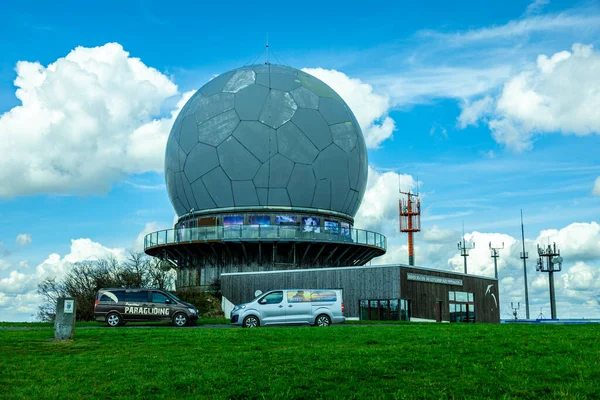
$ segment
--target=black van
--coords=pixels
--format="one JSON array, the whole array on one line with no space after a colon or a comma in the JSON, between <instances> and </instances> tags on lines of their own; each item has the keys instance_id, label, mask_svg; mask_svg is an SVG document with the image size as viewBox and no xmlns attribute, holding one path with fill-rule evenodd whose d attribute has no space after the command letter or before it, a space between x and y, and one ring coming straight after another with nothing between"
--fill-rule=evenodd
<instances>
[{"instance_id":1,"label":"black van","mask_svg":"<svg viewBox=\"0 0 600 400\"><path fill-rule=\"evenodd\" d=\"M128 322L148 322L171 321L176 326L181 327L198 321L198 311L195 306L181 300L169 292L159 289L149 289L135 288L131 289L121 288L103 288L98 291L96 296L94 314L96 321L105 322L112 328Z\"/></svg>"}]
</instances>

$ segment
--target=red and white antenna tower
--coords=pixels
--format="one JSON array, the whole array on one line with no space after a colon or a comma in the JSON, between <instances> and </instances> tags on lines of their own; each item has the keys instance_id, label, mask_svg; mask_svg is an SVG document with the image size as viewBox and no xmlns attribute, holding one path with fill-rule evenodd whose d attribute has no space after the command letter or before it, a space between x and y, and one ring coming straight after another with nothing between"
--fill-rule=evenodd
<instances>
[{"instance_id":1,"label":"red and white antenna tower","mask_svg":"<svg viewBox=\"0 0 600 400\"><path fill-rule=\"evenodd\" d=\"M400 232L404 232L408 233L408 247L409 265L414 265L414 246L413 233L420 232L421 228L420 221L420 200L417 186L417 193L415 194L410 191L404 193L400 188L399 193L402 195L406 195L406 199L399 199L399 212Z\"/></svg>"}]
</instances>

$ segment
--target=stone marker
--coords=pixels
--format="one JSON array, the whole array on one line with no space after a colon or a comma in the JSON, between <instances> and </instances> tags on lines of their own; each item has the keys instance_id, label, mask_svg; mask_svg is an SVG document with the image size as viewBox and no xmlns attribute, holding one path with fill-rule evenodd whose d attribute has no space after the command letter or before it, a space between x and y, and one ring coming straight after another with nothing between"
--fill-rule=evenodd
<instances>
[{"instance_id":1,"label":"stone marker","mask_svg":"<svg viewBox=\"0 0 600 400\"><path fill-rule=\"evenodd\" d=\"M75 299L70 297L57 299L57 306L54 327L55 339L59 340L74 339L74 330L76 315Z\"/></svg>"}]
</instances>

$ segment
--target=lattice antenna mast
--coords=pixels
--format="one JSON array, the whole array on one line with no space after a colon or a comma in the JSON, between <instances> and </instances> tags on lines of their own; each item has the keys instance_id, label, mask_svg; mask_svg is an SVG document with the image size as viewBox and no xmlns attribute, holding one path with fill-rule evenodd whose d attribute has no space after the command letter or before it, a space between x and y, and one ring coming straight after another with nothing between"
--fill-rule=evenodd
<instances>
[{"instance_id":1,"label":"lattice antenna mast","mask_svg":"<svg viewBox=\"0 0 600 400\"><path fill-rule=\"evenodd\" d=\"M540 272L549 272L549 278L550 302L551 310L551 318L556 320L556 304L553 272L560 272L562 269L562 265L563 259L560 255L560 250L558 250L555 242L552 247L549 243L546 249L537 245L537 249L539 257L536 267L536 270ZM545 258L547 262L543 262Z\"/></svg>"},{"instance_id":2,"label":"lattice antenna mast","mask_svg":"<svg viewBox=\"0 0 600 400\"><path fill-rule=\"evenodd\" d=\"M413 234L421 231L420 210L420 205L418 179L417 177L417 192L413 194L410 190L406 191L402 191L399 183L399 195L406 195L406 199L399 199L399 214L400 232L404 232L408 234L408 251L409 265L414 265L414 239Z\"/></svg>"},{"instance_id":3,"label":"lattice antenna mast","mask_svg":"<svg viewBox=\"0 0 600 400\"><path fill-rule=\"evenodd\" d=\"M475 247L475 242L471 242L470 245L467 245L465 237L464 224L464 220L463 223L463 227L462 225L463 230L462 241L457 244L458 249L459 249L464 260L464 274L467 274L467 258L469 255L469 250L474 249Z\"/></svg>"}]
</instances>

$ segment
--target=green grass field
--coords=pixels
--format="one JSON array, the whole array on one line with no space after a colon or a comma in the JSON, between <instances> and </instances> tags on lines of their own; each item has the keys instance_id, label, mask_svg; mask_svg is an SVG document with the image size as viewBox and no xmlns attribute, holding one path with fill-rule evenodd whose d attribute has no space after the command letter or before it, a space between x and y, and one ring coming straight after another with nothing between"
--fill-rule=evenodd
<instances>
[{"instance_id":1,"label":"green grass field","mask_svg":"<svg viewBox=\"0 0 600 400\"><path fill-rule=\"evenodd\" d=\"M33 330L0 329L0 397L36 399L50 398L65 399L110 398L121 397L150 399L175 398L255 399L353 398L600 398L600 325L567 326L447 324L418 324L404 323L396 326L371 326L349 325L324 328L294 327L247 329L178 329L163 325L154 329L78 329L74 341L52 341L52 327L39 327Z\"/></svg>"}]
</instances>

